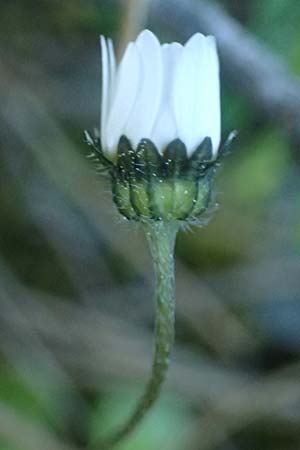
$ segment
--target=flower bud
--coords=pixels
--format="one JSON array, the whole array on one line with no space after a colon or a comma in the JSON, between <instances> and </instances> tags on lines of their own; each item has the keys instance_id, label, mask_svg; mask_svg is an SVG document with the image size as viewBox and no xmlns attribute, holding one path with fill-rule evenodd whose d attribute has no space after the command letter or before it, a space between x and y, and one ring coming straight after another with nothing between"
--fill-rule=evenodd
<instances>
[{"instance_id":1,"label":"flower bud","mask_svg":"<svg viewBox=\"0 0 300 450\"><path fill-rule=\"evenodd\" d=\"M219 66L215 40L212 36L206 37L199 33L192 36L184 46L178 43L160 45L155 35L147 30L143 30L135 41L128 45L119 65L116 70L113 43L101 36L102 64L102 89L100 139L93 139L86 134L88 143L94 147L94 155L102 167L108 170L112 178L113 198L119 210L126 218L143 221L151 219L169 221L173 220L194 221L207 209L210 199L212 179L219 161L224 152L219 150L221 128L220 121L220 103ZM232 138L232 134L225 147Z\"/></svg>"}]
</instances>

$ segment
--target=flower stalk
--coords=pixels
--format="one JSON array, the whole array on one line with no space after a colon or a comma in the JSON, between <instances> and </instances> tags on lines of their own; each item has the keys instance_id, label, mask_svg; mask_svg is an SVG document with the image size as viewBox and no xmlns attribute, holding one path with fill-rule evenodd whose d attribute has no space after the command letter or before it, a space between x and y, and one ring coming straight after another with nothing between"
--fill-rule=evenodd
<instances>
[{"instance_id":1,"label":"flower stalk","mask_svg":"<svg viewBox=\"0 0 300 450\"><path fill-rule=\"evenodd\" d=\"M101 446L101 450L110 450L123 439L130 435L141 421L152 406L159 395L161 387L165 379L169 364L170 354L173 346L174 338L175 308L174 263L174 249L177 231L179 226L177 222L149 221L143 224L153 260L155 279L155 332L154 353L151 374L143 395L132 414L124 425Z\"/></svg>"}]
</instances>

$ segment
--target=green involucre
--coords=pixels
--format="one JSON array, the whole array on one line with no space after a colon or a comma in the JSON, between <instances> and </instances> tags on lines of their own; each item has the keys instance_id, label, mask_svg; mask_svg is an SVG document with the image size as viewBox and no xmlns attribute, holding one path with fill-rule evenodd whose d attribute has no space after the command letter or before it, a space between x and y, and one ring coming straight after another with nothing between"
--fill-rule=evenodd
<instances>
[{"instance_id":1,"label":"green involucre","mask_svg":"<svg viewBox=\"0 0 300 450\"><path fill-rule=\"evenodd\" d=\"M235 134L232 133L216 157L213 156L211 139L207 136L189 158L184 143L178 139L171 142L161 155L153 143L148 139L141 139L137 149L133 149L130 142L125 136L121 136L115 161L113 162L107 159L102 151L99 140L94 140L86 133L87 141L95 150L93 154L102 168L106 169L111 174L113 198L121 214L128 219L143 222L150 220L161 221L181 221L194 222L206 211L210 204L212 184L218 166Z\"/></svg>"}]
</instances>

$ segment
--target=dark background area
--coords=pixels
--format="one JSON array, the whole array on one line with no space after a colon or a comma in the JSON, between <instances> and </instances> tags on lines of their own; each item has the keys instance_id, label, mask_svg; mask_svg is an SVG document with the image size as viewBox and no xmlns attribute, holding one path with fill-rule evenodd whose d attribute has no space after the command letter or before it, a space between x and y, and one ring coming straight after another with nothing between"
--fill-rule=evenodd
<instances>
[{"instance_id":1,"label":"dark background area","mask_svg":"<svg viewBox=\"0 0 300 450\"><path fill-rule=\"evenodd\" d=\"M216 35L221 56L223 136L237 128L239 135L217 181L215 188L216 207L208 226L180 232L176 248L177 303L177 340L169 376L161 398L138 432L119 448L125 450L295 450L300 448L300 194L300 2L293 0L210 1L194 0L128 0L0 0L0 398L0 450L79 450L97 448L97 440L126 416L141 392L150 367L153 318L152 291L153 274L146 244L138 225L125 222L118 214L111 200L110 187L106 179L95 174L88 160L82 130L98 127L100 103L100 70L99 33L112 37L119 52L145 26L154 31L162 41L184 40L197 31Z\"/></svg>"}]
</instances>

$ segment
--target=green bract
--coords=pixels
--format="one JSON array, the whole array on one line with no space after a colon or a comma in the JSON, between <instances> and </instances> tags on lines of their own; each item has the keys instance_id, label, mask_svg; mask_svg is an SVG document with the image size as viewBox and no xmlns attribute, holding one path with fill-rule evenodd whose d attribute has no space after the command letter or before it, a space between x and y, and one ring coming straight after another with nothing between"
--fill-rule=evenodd
<instances>
[{"instance_id":1,"label":"green bract","mask_svg":"<svg viewBox=\"0 0 300 450\"><path fill-rule=\"evenodd\" d=\"M219 151L216 157L213 156L211 139L207 136L189 158L184 143L178 139L171 142L161 155L151 140L142 138L137 149L133 149L127 137L121 136L118 146L116 161L108 160L103 153L99 139L93 139L86 133L87 143L93 147L92 157L96 159L101 169L107 170L111 177L113 196L114 201L122 215L128 219L137 221L158 220L170 221L175 220L192 222L197 221L202 214L206 211L210 203L212 184L214 176L222 158L228 150L230 143L236 134L232 132L224 145Z\"/></svg>"}]
</instances>

